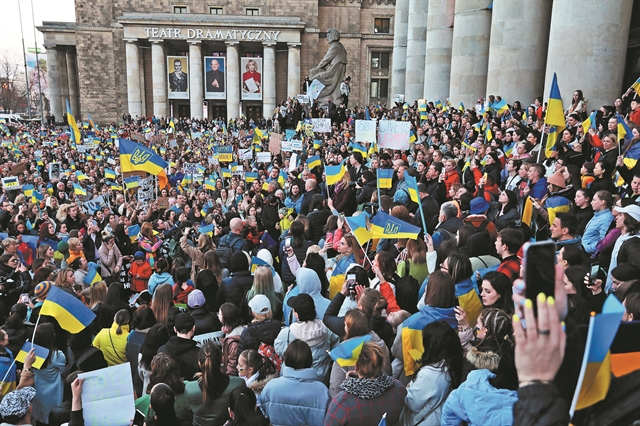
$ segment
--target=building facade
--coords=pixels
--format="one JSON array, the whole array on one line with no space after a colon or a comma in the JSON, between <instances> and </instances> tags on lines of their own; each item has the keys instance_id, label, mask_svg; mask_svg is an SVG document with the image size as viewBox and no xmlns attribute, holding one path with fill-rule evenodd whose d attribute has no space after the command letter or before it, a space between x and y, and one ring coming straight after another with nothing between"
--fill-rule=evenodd
<instances>
[{"instance_id":1,"label":"building facade","mask_svg":"<svg viewBox=\"0 0 640 426\"><path fill-rule=\"evenodd\" d=\"M263 0L259 2L228 0L189 0L167 1L134 0L123 2L112 0L75 0L76 23L45 22L38 29L44 34L50 86L51 111L60 121L68 100L73 113L81 117L92 116L93 120L101 123L116 121L127 111L133 116L218 117L233 118L243 114L250 118L270 117L278 103L300 94L305 76L323 57L329 46L325 39L328 28L337 28L349 57L346 75L352 76L349 106L389 102L395 5L395 0Z\"/></svg>"},{"instance_id":2,"label":"building facade","mask_svg":"<svg viewBox=\"0 0 640 426\"><path fill-rule=\"evenodd\" d=\"M589 100L589 106L593 108L612 104L640 75L640 0L396 0L393 68L391 80L392 94L404 94L407 102L422 98L434 101L449 98L455 107L461 102L470 107L489 94L500 95L510 103L517 99L526 104L539 96L547 98L553 74L557 73L559 86L567 107L574 90L581 89Z\"/></svg>"}]
</instances>

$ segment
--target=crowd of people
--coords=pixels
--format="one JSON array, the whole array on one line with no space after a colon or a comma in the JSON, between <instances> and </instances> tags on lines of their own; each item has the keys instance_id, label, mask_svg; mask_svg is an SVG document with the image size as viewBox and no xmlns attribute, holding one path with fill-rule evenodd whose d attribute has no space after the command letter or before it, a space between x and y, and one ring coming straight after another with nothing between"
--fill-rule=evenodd
<instances>
[{"instance_id":1,"label":"crowd of people","mask_svg":"<svg viewBox=\"0 0 640 426\"><path fill-rule=\"evenodd\" d=\"M640 99L632 89L611 104L591 109L581 90L574 91L563 129L544 125L547 108L540 97L525 108L517 101L503 109L501 98L492 96L469 109L419 100L412 104L346 108L346 103L306 106L291 98L279 105L272 117L255 122L244 117L229 120L123 116L123 121L102 126L79 122L82 142L57 125L0 123L3 187L0 206L0 372L3 376L0 412L4 424L83 425L81 374L129 362L137 407L147 425L377 425L383 418L387 425L568 425L569 405L576 387L590 312L601 312L606 296L612 293L625 306L624 322L640 319L640 151ZM119 138L138 140L166 160L168 185L155 187L153 197L143 199L120 168ZM527 300L521 267L524 242L553 240L557 253L554 294ZM355 138L355 120L403 120L412 123L409 149L392 150ZM80 333L69 334L54 316L39 313L54 287L83 302L96 316ZM352 219L362 215L368 224L383 213L420 229L414 238L359 240ZM35 369L33 351L21 363L14 360L26 341L48 349L43 365ZM271 138L277 133L302 141L302 151L274 150ZM314 134L309 117L331 117L332 132ZM599 424L601 410L577 412L574 424ZM332 349L355 346L351 363L332 358ZM325 167L346 165L336 182L328 185ZM391 187L379 184L378 171L392 168ZM233 163L221 162L219 146L231 146ZM255 153L271 151L271 163L254 161ZM417 203L406 178L417 180ZM636 410L622 420L638 419ZM610 412L618 400L606 400Z\"/></svg>"}]
</instances>

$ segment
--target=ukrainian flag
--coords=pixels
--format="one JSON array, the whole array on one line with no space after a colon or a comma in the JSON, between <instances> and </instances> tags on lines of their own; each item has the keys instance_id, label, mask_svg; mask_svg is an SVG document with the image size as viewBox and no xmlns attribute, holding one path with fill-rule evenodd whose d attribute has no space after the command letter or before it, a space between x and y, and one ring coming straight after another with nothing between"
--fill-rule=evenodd
<instances>
[{"instance_id":1,"label":"ukrainian flag","mask_svg":"<svg viewBox=\"0 0 640 426\"><path fill-rule=\"evenodd\" d=\"M92 285L100 281L102 281L102 277L100 275L97 270L97 266L96 268L95 266L90 268L88 272L85 276L83 280L84 283L88 285Z\"/></svg>"},{"instance_id":2,"label":"ukrainian flag","mask_svg":"<svg viewBox=\"0 0 640 426\"><path fill-rule=\"evenodd\" d=\"M115 183L114 183L110 185L110 189L116 191L121 191L123 190L122 186L118 185Z\"/></svg>"},{"instance_id":3,"label":"ukrainian flag","mask_svg":"<svg viewBox=\"0 0 640 426\"><path fill-rule=\"evenodd\" d=\"M416 143L414 142L418 139L417 138L416 134L414 130L411 130L410 135L410 137L409 142L412 143Z\"/></svg>"},{"instance_id":4,"label":"ukrainian flag","mask_svg":"<svg viewBox=\"0 0 640 426\"><path fill-rule=\"evenodd\" d=\"M215 182L211 180L207 179L205 179L205 189L214 190L215 190Z\"/></svg>"},{"instance_id":5,"label":"ukrainian flag","mask_svg":"<svg viewBox=\"0 0 640 426\"><path fill-rule=\"evenodd\" d=\"M257 268L257 267L261 266L265 266L271 268L271 265L269 264L265 261L255 256L253 256L251 260L250 270L252 275L254 275Z\"/></svg>"},{"instance_id":6,"label":"ukrainian flag","mask_svg":"<svg viewBox=\"0 0 640 426\"><path fill-rule=\"evenodd\" d=\"M247 183L251 183L257 179L258 177L258 173L256 172L245 172L245 180Z\"/></svg>"},{"instance_id":7,"label":"ukrainian flag","mask_svg":"<svg viewBox=\"0 0 640 426\"><path fill-rule=\"evenodd\" d=\"M624 118L618 114L617 113L616 119L617 117L617 128L618 132L617 136L618 140L623 139L632 139L633 135L631 130L628 126L624 120Z\"/></svg>"},{"instance_id":8,"label":"ukrainian flag","mask_svg":"<svg viewBox=\"0 0 640 426\"><path fill-rule=\"evenodd\" d=\"M394 169L377 169L377 178L378 188L383 189L390 189L392 186L392 182L394 173Z\"/></svg>"},{"instance_id":9,"label":"ukrainian flag","mask_svg":"<svg viewBox=\"0 0 640 426\"><path fill-rule=\"evenodd\" d=\"M416 361L420 359L424 353L424 349L422 341L422 331L424 327L433 322L440 321L444 321L455 329L458 325L453 308L437 308L429 306L425 306L420 311L413 315L403 322L401 332L403 360L404 368L406 376L411 376L416 373L420 367Z\"/></svg>"},{"instance_id":10,"label":"ukrainian flag","mask_svg":"<svg viewBox=\"0 0 640 426\"><path fill-rule=\"evenodd\" d=\"M491 129L490 126L487 126L485 130L485 136L486 142L491 142L493 139L493 134Z\"/></svg>"},{"instance_id":11,"label":"ukrainian flag","mask_svg":"<svg viewBox=\"0 0 640 426\"><path fill-rule=\"evenodd\" d=\"M108 169L105 168L105 178L108 179L115 180L117 176L115 171Z\"/></svg>"},{"instance_id":12,"label":"ukrainian flag","mask_svg":"<svg viewBox=\"0 0 640 426\"><path fill-rule=\"evenodd\" d=\"M481 300L471 279L467 279L459 283L455 284L455 293L458 300L459 304L465 311L470 324L476 323L478 317L483 308Z\"/></svg>"},{"instance_id":13,"label":"ukrainian flag","mask_svg":"<svg viewBox=\"0 0 640 426\"><path fill-rule=\"evenodd\" d=\"M405 169L404 174L404 178L407 185L407 190L412 201L419 204L420 202L419 192L417 186L417 182L414 176L413 178Z\"/></svg>"},{"instance_id":14,"label":"ukrainian flag","mask_svg":"<svg viewBox=\"0 0 640 426\"><path fill-rule=\"evenodd\" d=\"M387 214L382 211L379 211L371 222L371 227L370 231L372 235L372 238L394 238L398 239L402 238L417 239L421 229Z\"/></svg>"},{"instance_id":15,"label":"ukrainian flag","mask_svg":"<svg viewBox=\"0 0 640 426\"><path fill-rule=\"evenodd\" d=\"M353 146L353 152L360 152L364 158L367 158L368 154L367 148L358 143L354 143Z\"/></svg>"},{"instance_id":16,"label":"ukrainian flag","mask_svg":"<svg viewBox=\"0 0 640 426\"><path fill-rule=\"evenodd\" d=\"M40 314L55 317L61 328L73 334L77 334L91 324L96 316L87 306L74 296L67 293L55 286L52 286L41 308Z\"/></svg>"},{"instance_id":17,"label":"ukrainian flag","mask_svg":"<svg viewBox=\"0 0 640 426\"><path fill-rule=\"evenodd\" d=\"M512 142L511 144L505 146L504 148L505 156L510 159L513 154L513 151L516 144L516 142Z\"/></svg>"},{"instance_id":18,"label":"ukrainian flag","mask_svg":"<svg viewBox=\"0 0 640 426\"><path fill-rule=\"evenodd\" d=\"M322 141L320 140L313 140L313 145L314 149L320 149L322 146Z\"/></svg>"},{"instance_id":19,"label":"ukrainian flag","mask_svg":"<svg viewBox=\"0 0 640 426\"><path fill-rule=\"evenodd\" d=\"M521 222L525 224L530 227L531 225L533 210L533 203L531 198L527 197L523 208Z\"/></svg>"},{"instance_id":20,"label":"ukrainian flag","mask_svg":"<svg viewBox=\"0 0 640 426\"><path fill-rule=\"evenodd\" d=\"M559 133L566 126L562 101L561 96L557 82L557 76L554 72L545 119L545 125L556 126L556 132ZM545 154L548 158L555 143L555 138L552 142L550 137L548 137L545 150Z\"/></svg>"},{"instance_id":21,"label":"ukrainian flag","mask_svg":"<svg viewBox=\"0 0 640 426\"><path fill-rule=\"evenodd\" d=\"M34 189L34 185L23 185L22 188L23 192L26 197L30 197L33 195Z\"/></svg>"},{"instance_id":22,"label":"ukrainian flag","mask_svg":"<svg viewBox=\"0 0 640 426\"><path fill-rule=\"evenodd\" d=\"M342 178L346 172L346 169L343 161L341 164L334 166L325 166L325 170L326 178L327 185L333 185L342 179Z\"/></svg>"},{"instance_id":23,"label":"ukrainian flag","mask_svg":"<svg viewBox=\"0 0 640 426\"><path fill-rule=\"evenodd\" d=\"M87 195L86 189L79 185L75 183L73 183L74 193L78 195Z\"/></svg>"},{"instance_id":24,"label":"ukrainian flag","mask_svg":"<svg viewBox=\"0 0 640 426\"><path fill-rule=\"evenodd\" d=\"M49 349L43 347L33 343L26 341L18 353L16 357L16 361L24 364L26 357L32 348L35 350L35 354L36 358L32 365L32 367L36 369L40 369L44 363L49 354Z\"/></svg>"},{"instance_id":25,"label":"ukrainian flag","mask_svg":"<svg viewBox=\"0 0 640 426\"><path fill-rule=\"evenodd\" d=\"M427 104L425 99L418 99L418 110L420 114L420 119L423 120L427 120L428 118L427 108Z\"/></svg>"},{"instance_id":26,"label":"ukrainian flag","mask_svg":"<svg viewBox=\"0 0 640 426\"><path fill-rule=\"evenodd\" d=\"M71 112L70 104L68 98L66 101L67 117L67 121L69 125L70 129L72 143L73 142L77 144L82 141L81 133L78 127L75 119Z\"/></svg>"},{"instance_id":27,"label":"ukrainian flag","mask_svg":"<svg viewBox=\"0 0 640 426\"><path fill-rule=\"evenodd\" d=\"M459 111L464 112L465 110L465 108L463 102L460 102L459 107L458 106Z\"/></svg>"},{"instance_id":28,"label":"ukrainian flag","mask_svg":"<svg viewBox=\"0 0 640 426\"><path fill-rule=\"evenodd\" d=\"M372 142L368 151L369 156L370 155L374 155L373 154L377 153L378 149L377 144L378 143L374 142L373 143Z\"/></svg>"},{"instance_id":29,"label":"ukrainian flag","mask_svg":"<svg viewBox=\"0 0 640 426\"><path fill-rule=\"evenodd\" d=\"M506 100L502 99L501 101L492 105L492 109L494 109L497 113L502 114L503 114L509 111L509 108L507 104Z\"/></svg>"},{"instance_id":30,"label":"ukrainian flag","mask_svg":"<svg viewBox=\"0 0 640 426\"><path fill-rule=\"evenodd\" d=\"M254 130L253 142L256 144L260 144L261 142L262 137L263 139L264 133L257 127L255 127Z\"/></svg>"},{"instance_id":31,"label":"ukrainian flag","mask_svg":"<svg viewBox=\"0 0 640 426\"><path fill-rule=\"evenodd\" d=\"M127 228L129 239L130 237L131 242L135 242L140 232L141 228L142 227L138 224L130 226Z\"/></svg>"},{"instance_id":32,"label":"ukrainian flag","mask_svg":"<svg viewBox=\"0 0 640 426\"><path fill-rule=\"evenodd\" d=\"M361 246L371 239L371 234L367 228L366 214L359 214L361 215L350 217L346 217L345 219L352 233L355 237Z\"/></svg>"},{"instance_id":33,"label":"ukrainian flag","mask_svg":"<svg viewBox=\"0 0 640 426\"><path fill-rule=\"evenodd\" d=\"M547 136L547 142L545 148L545 155L546 157L550 157L551 152L555 150L555 146L558 138L559 129L555 126L551 126L548 131Z\"/></svg>"},{"instance_id":34,"label":"ukrainian flag","mask_svg":"<svg viewBox=\"0 0 640 426\"><path fill-rule=\"evenodd\" d=\"M137 176L130 176L132 177L126 178L124 180L125 186L128 190L129 189L135 188L139 186L139 177Z\"/></svg>"},{"instance_id":35,"label":"ukrainian flag","mask_svg":"<svg viewBox=\"0 0 640 426\"><path fill-rule=\"evenodd\" d=\"M555 219L555 218L558 213L568 212L570 209L570 201L566 197L560 196L551 196L545 201L544 205L548 213L548 220L551 225Z\"/></svg>"},{"instance_id":36,"label":"ukrainian flag","mask_svg":"<svg viewBox=\"0 0 640 426\"><path fill-rule=\"evenodd\" d=\"M221 168L222 177L225 178L231 178L231 170L228 168L223 168L222 170Z\"/></svg>"},{"instance_id":37,"label":"ukrainian flag","mask_svg":"<svg viewBox=\"0 0 640 426\"><path fill-rule=\"evenodd\" d=\"M120 159L121 167L123 172L140 171L145 171L151 174L158 176L158 184L159 188L164 188L169 183L164 169L168 166L168 163L161 157L149 148L126 139L120 138Z\"/></svg>"},{"instance_id":38,"label":"ukrainian flag","mask_svg":"<svg viewBox=\"0 0 640 426\"><path fill-rule=\"evenodd\" d=\"M367 333L367 335L355 337L347 340L340 344L328 354L340 367L350 367L354 366L358 360L364 344L371 339L371 335Z\"/></svg>"},{"instance_id":39,"label":"ukrainian flag","mask_svg":"<svg viewBox=\"0 0 640 426\"><path fill-rule=\"evenodd\" d=\"M319 155L315 155L317 156L309 157L306 161L306 163L309 170L311 170L321 165L322 164Z\"/></svg>"},{"instance_id":40,"label":"ukrainian flag","mask_svg":"<svg viewBox=\"0 0 640 426\"><path fill-rule=\"evenodd\" d=\"M88 115L89 124L90 124L92 128L96 128L95 124L94 123L90 114L86 114Z\"/></svg>"},{"instance_id":41,"label":"ukrainian flag","mask_svg":"<svg viewBox=\"0 0 640 426\"><path fill-rule=\"evenodd\" d=\"M442 102L440 101L442 100L437 100L435 104L436 108L439 110L441 110L443 106Z\"/></svg>"},{"instance_id":42,"label":"ukrainian flag","mask_svg":"<svg viewBox=\"0 0 640 426\"><path fill-rule=\"evenodd\" d=\"M76 175L77 180L81 181L82 180L87 180L90 178L87 175L77 170Z\"/></svg>"},{"instance_id":43,"label":"ukrainian flag","mask_svg":"<svg viewBox=\"0 0 640 426\"><path fill-rule=\"evenodd\" d=\"M628 169L632 169L636 164L640 158L640 144L635 144L625 152L624 157L625 157L623 161L625 165L626 165Z\"/></svg>"},{"instance_id":44,"label":"ukrainian flag","mask_svg":"<svg viewBox=\"0 0 640 426\"><path fill-rule=\"evenodd\" d=\"M609 295L603 306L602 313L597 315L593 314L590 319L586 345L580 373L570 410L571 417L574 412L591 406L605 399L611 382L611 359L610 348L621 322L625 310L623 306L614 295Z\"/></svg>"},{"instance_id":45,"label":"ukrainian flag","mask_svg":"<svg viewBox=\"0 0 640 426\"><path fill-rule=\"evenodd\" d=\"M33 225L30 220L31 219L27 218L26 225L25 223L27 230L31 231L32 229L33 231Z\"/></svg>"},{"instance_id":46,"label":"ukrainian flag","mask_svg":"<svg viewBox=\"0 0 640 426\"><path fill-rule=\"evenodd\" d=\"M594 110L590 116L585 120L584 120L582 124L584 132L587 133L590 128L596 128L596 116L597 110Z\"/></svg>"},{"instance_id":47,"label":"ukrainian flag","mask_svg":"<svg viewBox=\"0 0 640 426\"><path fill-rule=\"evenodd\" d=\"M16 389L16 370L15 363L12 356L2 356L0 359L0 374L3 379L0 383L0 397L1 397L12 391ZM10 353L9 349L6 351Z\"/></svg>"},{"instance_id":48,"label":"ukrainian flag","mask_svg":"<svg viewBox=\"0 0 640 426\"><path fill-rule=\"evenodd\" d=\"M207 234L210 236L212 236L214 231L214 226L215 226L212 222L211 224L204 226L200 226L198 230L199 233L202 234Z\"/></svg>"},{"instance_id":49,"label":"ukrainian flag","mask_svg":"<svg viewBox=\"0 0 640 426\"><path fill-rule=\"evenodd\" d=\"M640 77L632 84L631 88L635 90L636 94L639 94L640 96Z\"/></svg>"}]
</instances>

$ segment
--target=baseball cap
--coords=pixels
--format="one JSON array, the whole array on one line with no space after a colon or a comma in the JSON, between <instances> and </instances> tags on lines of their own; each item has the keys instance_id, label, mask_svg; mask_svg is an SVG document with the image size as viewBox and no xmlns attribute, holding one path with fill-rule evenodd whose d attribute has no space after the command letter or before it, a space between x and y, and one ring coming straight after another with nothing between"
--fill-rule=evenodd
<instances>
[{"instance_id":1,"label":"baseball cap","mask_svg":"<svg viewBox=\"0 0 640 426\"><path fill-rule=\"evenodd\" d=\"M188 306L192 308L198 308L203 306L206 304L206 300L202 291L197 289L192 291L191 291L188 296Z\"/></svg>"},{"instance_id":2,"label":"baseball cap","mask_svg":"<svg viewBox=\"0 0 640 426\"><path fill-rule=\"evenodd\" d=\"M632 204L625 207L614 207L614 210L620 213L625 213L629 215L634 219L637 221L640 221L640 206L639 206L635 204Z\"/></svg>"},{"instance_id":3,"label":"baseball cap","mask_svg":"<svg viewBox=\"0 0 640 426\"><path fill-rule=\"evenodd\" d=\"M251 299L248 304L254 314L268 314L271 310L271 303L267 296L260 294L258 294Z\"/></svg>"},{"instance_id":4,"label":"baseball cap","mask_svg":"<svg viewBox=\"0 0 640 426\"><path fill-rule=\"evenodd\" d=\"M310 295L305 293L302 293L287 300L287 305L291 307L297 314L300 321L308 321L316 319L316 314L315 303L313 299Z\"/></svg>"},{"instance_id":5,"label":"baseball cap","mask_svg":"<svg viewBox=\"0 0 640 426\"><path fill-rule=\"evenodd\" d=\"M188 313L181 313L176 316L174 322L174 326L177 332L182 333L186 333L190 331L195 325L195 319Z\"/></svg>"}]
</instances>

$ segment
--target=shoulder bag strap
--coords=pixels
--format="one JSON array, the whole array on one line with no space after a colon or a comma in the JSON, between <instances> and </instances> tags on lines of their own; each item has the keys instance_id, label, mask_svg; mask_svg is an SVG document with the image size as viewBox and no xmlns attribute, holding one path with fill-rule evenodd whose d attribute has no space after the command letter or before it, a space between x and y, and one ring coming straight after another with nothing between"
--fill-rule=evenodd
<instances>
[{"instance_id":1,"label":"shoulder bag strap","mask_svg":"<svg viewBox=\"0 0 640 426\"><path fill-rule=\"evenodd\" d=\"M115 347L113 342L110 330L110 328L108 332L112 348L114 352L120 361L125 362L127 361L125 360L127 359L123 360L118 352Z\"/></svg>"}]
</instances>

